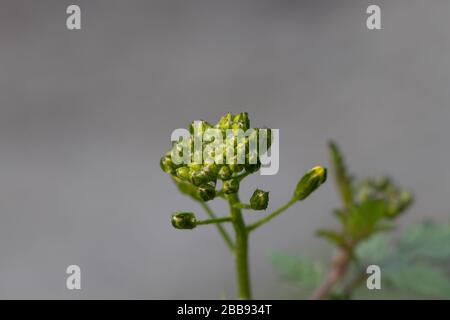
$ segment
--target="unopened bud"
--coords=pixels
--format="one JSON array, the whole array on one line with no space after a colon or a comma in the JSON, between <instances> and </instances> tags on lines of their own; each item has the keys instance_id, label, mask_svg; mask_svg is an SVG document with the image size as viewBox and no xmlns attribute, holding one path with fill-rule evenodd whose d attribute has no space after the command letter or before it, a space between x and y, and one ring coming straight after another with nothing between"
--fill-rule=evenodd
<instances>
[{"instance_id":1,"label":"unopened bud","mask_svg":"<svg viewBox=\"0 0 450 320\"><path fill-rule=\"evenodd\" d=\"M231 179L223 182L223 192L226 194L232 194L238 192L239 188L239 181L235 179Z\"/></svg>"},{"instance_id":2,"label":"unopened bud","mask_svg":"<svg viewBox=\"0 0 450 320\"><path fill-rule=\"evenodd\" d=\"M162 157L160 161L160 166L163 171L167 173L173 174L175 171L175 164L174 164L170 155L166 155Z\"/></svg>"},{"instance_id":3,"label":"unopened bud","mask_svg":"<svg viewBox=\"0 0 450 320\"><path fill-rule=\"evenodd\" d=\"M193 212L179 212L172 215L171 222L173 226L174 227L178 229L192 229L196 227L196 218Z\"/></svg>"},{"instance_id":4,"label":"unopened bud","mask_svg":"<svg viewBox=\"0 0 450 320\"><path fill-rule=\"evenodd\" d=\"M198 197L204 201L208 201L214 199L216 194L215 187L211 184L203 184L197 188Z\"/></svg>"},{"instance_id":5,"label":"unopened bud","mask_svg":"<svg viewBox=\"0 0 450 320\"><path fill-rule=\"evenodd\" d=\"M304 175L299 182L296 188L294 193L294 197L298 200L303 200L307 197L313 192L322 184L326 181L327 176L327 172L326 168L319 166L313 168Z\"/></svg>"},{"instance_id":6,"label":"unopened bud","mask_svg":"<svg viewBox=\"0 0 450 320\"><path fill-rule=\"evenodd\" d=\"M256 189L250 199L250 205L251 209L256 210L264 210L267 208L269 200L269 193L259 189Z\"/></svg>"}]
</instances>

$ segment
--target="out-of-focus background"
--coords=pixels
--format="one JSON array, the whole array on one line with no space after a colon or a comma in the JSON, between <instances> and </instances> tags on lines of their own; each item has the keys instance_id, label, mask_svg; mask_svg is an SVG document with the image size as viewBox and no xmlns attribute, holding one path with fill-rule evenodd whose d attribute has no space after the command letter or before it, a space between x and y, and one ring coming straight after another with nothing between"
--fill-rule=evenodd
<instances>
[{"instance_id":1,"label":"out-of-focus background","mask_svg":"<svg viewBox=\"0 0 450 320\"><path fill-rule=\"evenodd\" d=\"M170 133L197 118L214 122L225 112L249 111L253 125L280 128L280 172L275 176L251 176L242 187L244 200L257 186L271 191L270 209L286 202L302 173L316 164L329 165L326 143L332 137L340 143L352 172L363 175L390 173L401 185L411 188L417 196L414 206L400 221L402 228L427 218L447 221L450 214L447 196L450 192L450 106L450 2L437 0L353 1L255 1L117 1L3 0L0 4L0 298L235 298L234 267L229 254L212 226L189 231L175 230L168 221L173 210L201 211L198 205L179 194L167 175L159 169L159 158L170 147ZM328 183L315 194L258 231L251 238L251 271L256 298L289 298L266 254L274 249L326 260L332 247L314 236L315 229L336 226L330 211L340 204L332 183ZM82 8L82 31L66 30L66 7L73 2ZM67 265L78 264L82 272L82 291L69 291L65 287ZM382 30L371 31L366 28L366 8L370 3L381 6ZM215 205L216 210L225 211L225 204Z\"/></svg>"}]
</instances>

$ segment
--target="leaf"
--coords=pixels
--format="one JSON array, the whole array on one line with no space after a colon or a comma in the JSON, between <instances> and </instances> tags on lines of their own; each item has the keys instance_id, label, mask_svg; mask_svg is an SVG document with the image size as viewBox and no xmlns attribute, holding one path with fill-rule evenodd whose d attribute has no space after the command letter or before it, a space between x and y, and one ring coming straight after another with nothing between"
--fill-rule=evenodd
<instances>
[{"instance_id":1,"label":"leaf","mask_svg":"<svg viewBox=\"0 0 450 320\"><path fill-rule=\"evenodd\" d=\"M422 264L411 265L396 269L389 272L383 272L383 276L387 283L397 289L406 292L412 292L423 295L444 298L450 298L450 280L447 276L444 271L439 268L430 265Z\"/></svg>"},{"instance_id":2,"label":"leaf","mask_svg":"<svg viewBox=\"0 0 450 320\"><path fill-rule=\"evenodd\" d=\"M450 260L450 223L440 223L440 224L428 221L413 227L406 231L400 240L400 247L402 252L407 251L410 256L418 258L425 258L439 260Z\"/></svg>"},{"instance_id":3,"label":"leaf","mask_svg":"<svg viewBox=\"0 0 450 320\"><path fill-rule=\"evenodd\" d=\"M359 205L355 205L351 207L346 218L344 222L345 231L354 239L358 240L363 239L371 234L376 231L376 227L378 222L383 218L386 210L386 203L382 200L368 200Z\"/></svg>"},{"instance_id":4,"label":"leaf","mask_svg":"<svg viewBox=\"0 0 450 320\"><path fill-rule=\"evenodd\" d=\"M345 238L342 235L335 231L329 230L319 230L316 232L317 236L318 236L326 239L332 243L340 247L346 247L347 245Z\"/></svg>"},{"instance_id":5,"label":"leaf","mask_svg":"<svg viewBox=\"0 0 450 320\"><path fill-rule=\"evenodd\" d=\"M424 222L405 231L397 245L385 235L380 234L371 237L356 248L357 255L362 265L377 264L382 268L382 279L390 288L412 294L416 294L436 298L450 298L450 278L448 267L450 263L450 255L448 247L450 240L450 224L441 224L430 222Z\"/></svg>"},{"instance_id":6,"label":"leaf","mask_svg":"<svg viewBox=\"0 0 450 320\"><path fill-rule=\"evenodd\" d=\"M373 264L383 265L383 262L392 255L393 251L390 245L389 239L385 235L381 234L377 234L362 242L357 246L356 251L356 256L359 260L364 261L364 265Z\"/></svg>"},{"instance_id":7,"label":"leaf","mask_svg":"<svg viewBox=\"0 0 450 320\"><path fill-rule=\"evenodd\" d=\"M336 184L340 193L341 197L345 207L349 207L353 202L353 195L351 179L347 172L347 168L346 168L342 154L337 145L334 141L329 141L329 148L333 170L335 178Z\"/></svg>"},{"instance_id":8,"label":"leaf","mask_svg":"<svg viewBox=\"0 0 450 320\"><path fill-rule=\"evenodd\" d=\"M301 289L309 291L317 287L323 279L325 275L325 269L323 265L319 263L285 253L281 252L272 252L269 257L276 269L277 269L281 279L287 281L297 284Z\"/></svg>"}]
</instances>

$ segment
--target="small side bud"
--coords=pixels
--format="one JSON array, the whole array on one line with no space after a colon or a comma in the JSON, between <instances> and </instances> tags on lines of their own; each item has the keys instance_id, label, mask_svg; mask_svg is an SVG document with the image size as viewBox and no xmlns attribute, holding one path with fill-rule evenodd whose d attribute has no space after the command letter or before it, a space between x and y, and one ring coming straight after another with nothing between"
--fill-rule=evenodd
<instances>
[{"instance_id":1,"label":"small side bud","mask_svg":"<svg viewBox=\"0 0 450 320\"><path fill-rule=\"evenodd\" d=\"M170 155L166 155L162 157L160 161L160 166L163 171L167 173L172 174L175 172L175 164L174 164Z\"/></svg>"},{"instance_id":2,"label":"small side bud","mask_svg":"<svg viewBox=\"0 0 450 320\"><path fill-rule=\"evenodd\" d=\"M259 189L256 189L250 199L250 205L251 209L256 210L266 210L267 207L269 202L269 193Z\"/></svg>"},{"instance_id":3,"label":"small side bud","mask_svg":"<svg viewBox=\"0 0 450 320\"><path fill-rule=\"evenodd\" d=\"M232 128L235 129L241 129L244 131L248 130L250 127L250 121L247 112L242 112L238 114L236 114L233 118L233 123Z\"/></svg>"},{"instance_id":4,"label":"small side bud","mask_svg":"<svg viewBox=\"0 0 450 320\"><path fill-rule=\"evenodd\" d=\"M222 130L231 129L233 122L233 117L231 113L227 113L227 114L221 117L216 125L216 127Z\"/></svg>"},{"instance_id":5,"label":"small side bud","mask_svg":"<svg viewBox=\"0 0 450 320\"><path fill-rule=\"evenodd\" d=\"M224 193L227 194L232 194L238 192L239 188L239 181L238 181L234 179L230 179L223 182L223 186L222 188Z\"/></svg>"},{"instance_id":6,"label":"small side bud","mask_svg":"<svg viewBox=\"0 0 450 320\"><path fill-rule=\"evenodd\" d=\"M189 181L191 176L191 170L187 167L181 167L177 169L176 170L176 176L181 179L185 181Z\"/></svg>"},{"instance_id":7,"label":"small side bud","mask_svg":"<svg viewBox=\"0 0 450 320\"><path fill-rule=\"evenodd\" d=\"M191 179L192 183L196 186L199 186L206 183L210 181L210 178L207 173L203 170L197 170L199 171L194 171L191 175Z\"/></svg>"},{"instance_id":8,"label":"small side bud","mask_svg":"<svg viewBox=\"0 0 450 320\"><path fill-rule=\"evenodd\" d=\"M198 187L197 190L198 197L204 201L208 201L214 199L216 195L215 187L213 185L209 184L205 184Z\"/></svg>"},{"instance_id":9,"label":"small side bud","mask_svg":"<svg viewBox=\"0 0 450 320\"><path fill-rule=\"evenodd\" d=\"M294 198L300 201L306 198L313 192L322 184L326 181L327 175L327 171L325 167L316 166L309 171L302 177L297 186L294 193Z\"/></svg>"},{"instance_id":10,"label":"small side bud","mask_svg":"<svg viewBox=\"0 0 450 320\"><path fill-rule=\"evenodd\" d=\"M232 175L232 173L228 165L225 165L221 167L218 173L218 177L222 180L226 180L230 178Z\"/></svg>"},{"instance_id":11,"label":"small side bud","mask_svg":"<svg viewBox=\"0 0 450 320\"><path fill-rule=\"evenodd\" d=\"M196 227L196 218L193 212L178 212L174 214L173 213L171 220L172 226L178 229L192 229Z\"/></svg>"}]
</instances>

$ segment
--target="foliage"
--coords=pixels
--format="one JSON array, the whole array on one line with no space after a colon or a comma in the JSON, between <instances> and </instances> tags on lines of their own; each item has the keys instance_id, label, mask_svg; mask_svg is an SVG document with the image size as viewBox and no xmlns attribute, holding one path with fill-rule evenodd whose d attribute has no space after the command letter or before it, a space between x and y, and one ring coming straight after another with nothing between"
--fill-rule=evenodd
<instances>
[{"instance_id":1,"label":"foliage","mask_svg":"<svg viewBox=\"0 0 450 320\"><path fill-rule=\"evenodd\" d=\"M434 287L435 292L443 293L447 290L447 285L437 284L445 276L443 272L435 266L428 268L426 262L413 263L412 257L425 257L424 254L431 255L437 243L429 243L432 237L442 241L445 237L442 232L437 235L421 229L407 233L400 243L399 247L394 251L389 239L384 236L384 232L393 228L397 217L404 212L412 203L413 197L410 192L398 186L388 177L369 177L358 180L349 174L342 154L336 143L330 141L329 148L334 179L342 204L334 213L340 225L340 230L323 229L317 231L317 235L325 239L335 246L337 253L330 266L328 274L323 275L320 263L282 254L272 254L272 261L279 271L281 278L297 284L308 293L312 287L304 285L312 282L307 277L311 277L313 282L317 285L317 278L322 282L310 296L314 299L335 299L350 298L355 289L363 282L365 274L365 266L372 263L382 265L384 280L393 288L405 288L408 282L410 291L431 294ZM429 279L430 285L426 286L417 281L412 285L409 281L415 276ZM450 252L448 246L441 250L445 253ZM421 256L416 254L411 248L422 252ZM304 270L315 270L315 273L309 273Z\"/></svg>"},{"instance_id":2,"label":"foliage","mask_svg":"<svg viewBox=\"0 0 450 320\"><path fill-rule=\"evenodd\" d=\"M393 238L383 235L375 236L359 246L356 254L362 265L375 264L379 265L382 270L382 279L387 289L434 298L450 298L450 223L439 223L428 221L412 227L405 231L397 242Z\"/></svg>"}]
</instances>

